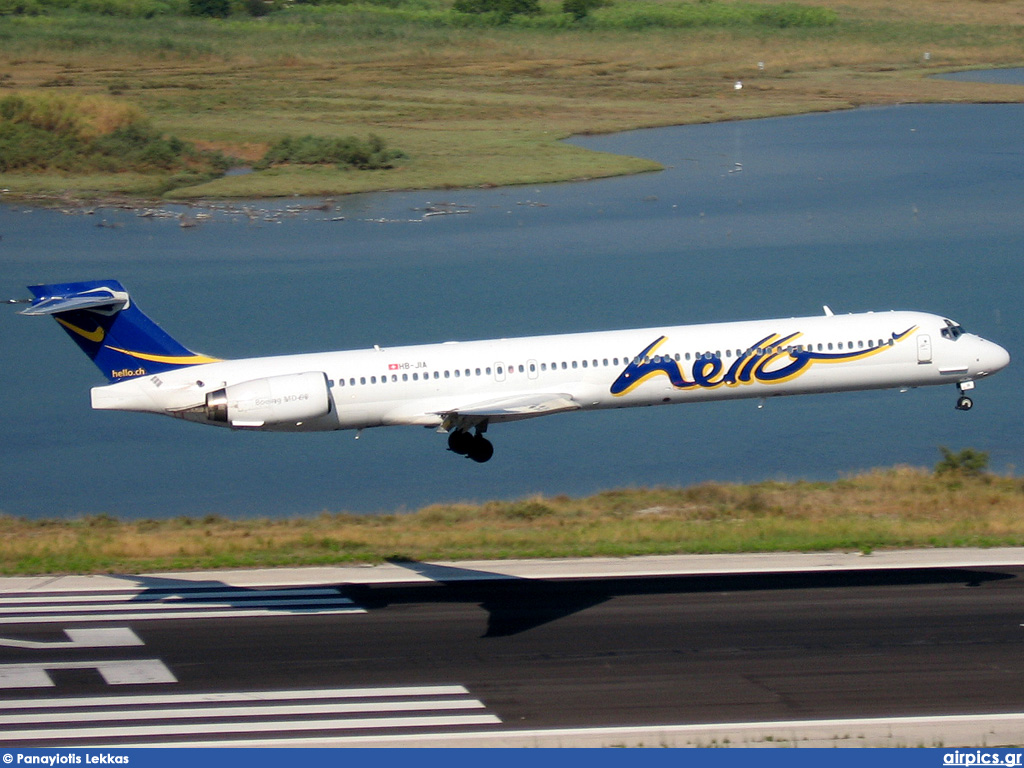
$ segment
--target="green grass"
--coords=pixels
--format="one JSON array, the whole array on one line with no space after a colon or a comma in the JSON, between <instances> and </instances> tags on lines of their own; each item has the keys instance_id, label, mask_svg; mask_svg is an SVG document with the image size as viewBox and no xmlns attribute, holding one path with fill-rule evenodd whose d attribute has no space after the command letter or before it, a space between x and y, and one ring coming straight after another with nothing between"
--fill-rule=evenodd
<instances>
[{"instance_id":1,"label":"green grass","mask_svg":"<svg viewBox=\"0 0 1024 768\"><path fill-rule=\"evenodd\" d=\"M329 512L301 519L230 520L215 516L157 521L122 521L103 515L71 520L24 520L0 516L0 572L7 574L131 571L374 563L388 559L441 560L552 557L618 557L659 554L800 551L865 551L901 547L1024 546L1024 483L1020 479L947 471L938 475L922 470L895 467L828 483L770 482L748 485L708 483L685 488L620 489L581 499L559 496L470 504L438 504L409 514L363 515Z\"/></svg>"},{"instance_id":2,"label":"green grass","mask_svg":"<svg viewBox=\"0 0 1024 768\"><path fill-rule=\"evenodd\" d=\"M283 137L377 136L407 156L392 169L356 173L322 167L277 169L174 189L174 196L244 196L341 193L374 190L499 185L597 177L657 169L654 162L584 152L557 142L573 134L767 116L897 102L1020 101L1022 88L925 79L928 74L955 68L1020 65L1024 60L1024 30L1011 3L952 4L938 0L911 0L895 5L873 0L817 0L805 3L641 0L592 9L578 24L555 0L546 0L537 16L514 16L506 25L453 11L446 0L409 0L387 4L299 5L263 18L203 19L171 14L146 18L51 10L46 16L0 16L0 87L113 97L145 112L158 132L254 162ZM0 174L0 184L14 191L89 194L118 188L118 174L50 173L32 178L21 172ZM125 176L124 192L137 194L137 178ZM740 93L731 87L738 78L746 85Z\"/></svg>"}]
</instances>

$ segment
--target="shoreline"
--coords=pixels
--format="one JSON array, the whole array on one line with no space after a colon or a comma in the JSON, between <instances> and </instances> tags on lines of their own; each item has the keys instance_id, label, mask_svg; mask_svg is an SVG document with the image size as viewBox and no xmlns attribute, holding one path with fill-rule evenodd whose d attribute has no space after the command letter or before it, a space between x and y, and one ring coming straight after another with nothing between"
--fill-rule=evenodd
<instances>
[{"instance_id":1,"label":"shoreline","mask_svg":"<svg viewBox=\"0 0 1024 768\"><path fill-rule=\"evenodd\" d=\"M287 165L200 181L196 167L183 172L144 162L134 171L114 171L101 163L71 172L0 172L6 200L42 205L95 204L115 198L115 204L209 205L212 201L326 197L372 192L503 187L621 176L661 168L655 161L590 151L563 141L570 137L911 103L991 103L1024 101L1021 85L935 77L969 70L1020 67L1024 58L1024 34L1016 7L993 3L965 11L937 0L913 0L896 10L877 0L818 0L789 9L799 23L759 21L737 24L730 3L715 1L697 26L679 21L686 4L656 0L635 27L626 6L596 10L590 24L546 26L560 14L553 4L545 5L541 25L453 26L445 0L431 10L394 12L365 7L293 7L260 20L232 19L226 25L186 16L128 20L68 11L34 17L8 16L12 40L0 57L0 93L37 92L52 110L60 100L101 102L104 116L131 115L163 136L228 156L236 167L248 164L284 139L374 136L404 158L389 169L348 171L329 164Z\"/></svg>"},{"instance_id":2,"label":"shoreline","mask_svg":"<svg viewBox=\"0 0 1024 768\"><path fill-rule=\"evenodd\" d=\"M687 121L656 126L640 125L624 127L616 130L580 133L558 140L556 144L595 156L609 157L636 166L609 172L604 170L589 174L570 169L560 176L538 180L533 178L507 179L462 185L440 178L433 184L384 185L361 188L330 188L319 191L299 191L283 194L270 191L261 194L259 185L240 194L189 194L190 187L178 188L163 196L119 192L77 191L66 188L49 191L18 191L7 186L0 188L0 203L50 209L64 209L65 213L91 214L93 209L112 209L138 212L176 206L189 209L245 214L250 202L301 200L316 200L321 202L299 204L294 207L306 210L329 210L334 199L363 194L382 194L437 191L459 191L594 181L664 171L665 167L655 159L622 155L612 155L567 144L569 138L614 135L633 131L681 128L690 126L750 121L853 110L928 104L956 104L991 105L1024 103L1024 82L1001 85L995 87L1021 89L1018 99L990 99L935 101L928 99L917 101L886 101L839 106L823 109L810 105L806 109L780 114L749 117L725 115L715 120L692 122ZM318 174L322 169L301 167L286 169L297 176ZM228 174L197 186L203 188L228 180L240 178L238 174ZM19 174L15 176L46 180L51 174L40 172L35 174ZM12 176L0 173L0 185L11 182ZM996 72L1005 69L1024 69L1015 67L993 69L985 68L977 71ZM965 83L985 84L982 81L961 81Z\"/></svg>"}]
</instances>

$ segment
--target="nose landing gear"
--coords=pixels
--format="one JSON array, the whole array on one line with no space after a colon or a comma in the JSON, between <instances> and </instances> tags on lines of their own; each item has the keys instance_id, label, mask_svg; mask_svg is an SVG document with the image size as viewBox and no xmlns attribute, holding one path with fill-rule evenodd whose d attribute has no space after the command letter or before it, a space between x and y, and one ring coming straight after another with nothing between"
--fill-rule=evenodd
<instances>
[{"instance_id":1,"label":"nose landing gear","mask_svg":"<svg viewBox=\"0 0 1024 768\"><path fill-rule=\"evenodd\" d=\"M966 411L970 410L973 406L973 400L966 393L974 388L974 381L966 381L958 384L960 395L957 400L956 407L957 410Z\"/></svg>"}]
</instances>

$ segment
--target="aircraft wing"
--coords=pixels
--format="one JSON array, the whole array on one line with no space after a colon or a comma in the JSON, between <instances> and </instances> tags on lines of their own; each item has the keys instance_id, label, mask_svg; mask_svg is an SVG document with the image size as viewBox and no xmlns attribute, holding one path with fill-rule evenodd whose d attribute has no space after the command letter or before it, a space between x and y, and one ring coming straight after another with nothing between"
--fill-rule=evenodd
<instances>
[{"instance_id":1,"label":"aircraft wing","mask_svg":"<svg viewBox=\"0 0 1024 768\"><path fill-rule=\"evenodd\" d=\"M436 410L424 409L422 405L408 404L393 410L384 417L384 425L417 425L438 427L438 431L447 431L453 428L469 429L484 422L495 423L521 420L556 413L580 409L582 405L570 395L562 393L529 393L482 400L474 400L461 404L443 401Z\"/></svg>"},{"instance_id":2,"label":"aircraft wing","mask_svg":"<svg viewBox=\"0 0 1024 768\"><path fill-rule=\"evenodd\" d=\"M454 419L465 418L495 421L515 421L555 413L580 409L581 405L568 394L537 393L488 400L472 403L437 413L442 417Z\"/></svg>"}]
</instances>

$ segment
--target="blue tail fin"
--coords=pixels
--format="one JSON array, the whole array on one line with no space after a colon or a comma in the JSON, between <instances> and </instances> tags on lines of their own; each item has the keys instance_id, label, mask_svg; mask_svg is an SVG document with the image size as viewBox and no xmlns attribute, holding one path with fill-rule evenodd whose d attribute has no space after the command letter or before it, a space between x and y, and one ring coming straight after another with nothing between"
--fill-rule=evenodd
<instances>
[{"instance_id":1,"label":"blue tail fin","mask_svg":"<svg viewBox=\"0 0 1024 768\"><path fill-rule=\"evenodd\" d=\"M29 286L35 298L22 315L52 315L111 382L158 373L198 364L216 362L216 359L196 354L178 343L137 308L121 284L113 280Z\"/></svg>"}]
</instances>

